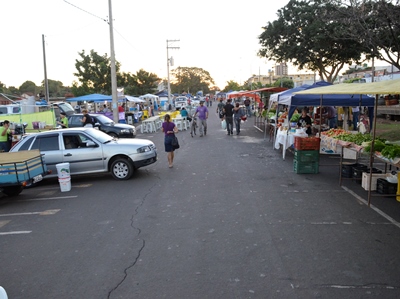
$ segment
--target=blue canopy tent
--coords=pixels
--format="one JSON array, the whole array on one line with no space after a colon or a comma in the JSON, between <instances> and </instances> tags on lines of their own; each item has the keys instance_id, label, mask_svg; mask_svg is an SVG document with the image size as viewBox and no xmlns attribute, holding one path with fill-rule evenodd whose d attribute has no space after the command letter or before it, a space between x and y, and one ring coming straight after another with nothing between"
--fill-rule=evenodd
<instances>
[{"instance_id":1,"label":"blue canopy tent","mask_svg":"<svg viewBox=\"0 0 400 299\"><path fill-rule=\"evenodd\" d=\"M93 102L97 102L112 101L112 97L111 95L95 94L91 94L87 95L77 97L71 98L70 98L65 101L70 102L75 102L82 101Z\"/></svg>"},{"instance_id":2,"label":"blue canopy tent","mask_svg":"<svg viewBox=\"0 0 400 299\"><path fill-rule=\"evenodd\" d=\"M374 107L374 98L366 95L342 94L325 94L321 95L311 94L293 94L297 91L290 89L291 93L288 93L285 97L281 97L278 101L279 104L286 105L290 107L289 112L289 119L293 113L297 106L335 106L352 107L359 106ZM302 89L305 90L327 86L332 84L324 81L320 81Z\"/></svg>"}]
</instances>

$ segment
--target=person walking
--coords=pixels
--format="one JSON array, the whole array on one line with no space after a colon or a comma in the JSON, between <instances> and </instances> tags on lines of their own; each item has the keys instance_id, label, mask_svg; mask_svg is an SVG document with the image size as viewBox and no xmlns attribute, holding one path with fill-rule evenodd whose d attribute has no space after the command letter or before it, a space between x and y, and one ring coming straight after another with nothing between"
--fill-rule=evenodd
<instances>
[{"instance_id":1,"label":"person walking","mask_svg":"<svg viewBox=\"0 0 400 299\"><path fill-rule=\"evenodd\" d=\"M236 135L239 135L240 131L240 127L241 121L243 116L245 116L245 112L243 110L240 106L239 103L236 103L234 108L233 109L234 115L234 119L236 130Z\"/></svg>"},{"instance_id":2,"label":"person walking","mask_svg":"<svg viewBox=\"0 0 400 299\"><path fill-rule=\"evenodd\" d=\"M246 110L246 114L250 119L251 115L251 105L250 107L251 102L249 98L246 98L244 102L244 103Z\"/></svg>"},{"instance_id":3,"label":"person walking","mask_svg":"<svg viewBox=\"0 0 400 299\"><path fill-rule=\"evenodd\" d=\"M195 118L197 115L197 113L200 121L200 126L199 130L200 134L200 137L203 137L203 131L205 136L207 132L207 125L208 111L207 107L204 106L204 100L200 100L200 106L197 107L194 116Z\"/></svg>"},{"instance_id":4,"label":"person walking","mask_svg":"<svg viewBox=\"0 0 400 299\"><path fill-rule=\"evenodd\" d=\"M221 120L221 122L224 117L224 110L223 112L224 106L224 105L222 97L219 101L219 102L217 106L216 112L218 113L219 117Z\"/></svg>"},{"instance_id":5,"label":"person walking","mask_svg":"<svg viewBox=\"0 0 400 299\"><path fill-rule=\"evenodd\" d=\"M171 122L171 118L169 114L164 115L164 121L162 125L162 132L164 132L164 140L165 152L167 152L167 156L168 160L169 168L173 168L174 153L174 149L172 145L172 142L175 137L175 133L179 132L177 127L176 127L175 123Z\"/></svg>"},{"instance_id":6,"label":"person walking","mask_svg":"<svg viewBox=\"0 0 400 299\"><path fill-rule=\"evenodd\" d=\"M233 135L233 111L234 107L231 103L231 99L227 99L227 103L224 107L223 110L226 122L227 134L228 135Z\"/></svg>"}]
</instances>

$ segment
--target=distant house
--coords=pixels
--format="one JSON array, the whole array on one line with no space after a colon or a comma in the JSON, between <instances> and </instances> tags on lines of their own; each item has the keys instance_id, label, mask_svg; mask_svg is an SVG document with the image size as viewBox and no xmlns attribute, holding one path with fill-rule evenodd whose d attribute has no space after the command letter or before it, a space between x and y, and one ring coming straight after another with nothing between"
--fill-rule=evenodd
<instances>
[{"instance_id":1,"label":"distant house","mask_svg":"<svg viewBox=\"0 0 400 299\"><path fill-rule=\"evenodd\" d=\"M35 94L31 92L26 92L22 94L21 97L23 99L27 99L32 96L35 96Z\"/></svg>"}]
</instances>

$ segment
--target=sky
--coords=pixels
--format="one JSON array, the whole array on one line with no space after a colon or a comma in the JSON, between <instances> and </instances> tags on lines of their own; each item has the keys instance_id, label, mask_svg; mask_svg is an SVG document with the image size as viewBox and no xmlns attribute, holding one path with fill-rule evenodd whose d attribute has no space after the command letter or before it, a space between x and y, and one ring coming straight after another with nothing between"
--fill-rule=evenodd
<instances>
[{"instance_id":1,"label":"sky","mask_svg":"<svg viewBox=\"0 0 400 299\"><path fill-rule=\"evenodd\" d=\"M169 57L173 56L174 66L170 66L170 70L179 67L197 67L208 71L218 87L222 89L226 86L226 82L232 80L242 84L253 75L266 75L275 63L256 56L260 46L258 38L267 22L277 19L277 11L288 3L288 1L256 0L241 1L205 0L200 1L172 0L135 1L129 0L111 0L114 32L114 44L116 60L121 63L121 71L135 74L140 69L157 74L160 78L167 79L167 40L180 40L168 43L170 47L179 47L179 49L169 49ZM78 53L84 50L87 55L93 50L100 54L110 56L110 28L107 22L109 14L109 0L17 0L9 1L1 0L0 5L2 13L0 20L2 34L0 81L8 87L18 87L28 80L40 86L44 78L44 60L43 49L45 49L47 79L61 81L64 86L71 86L76 79L73 74L75 70L75 60L80 59ZM289 74L295 71L289 68ZM45 41L43 48L42 35Z\"/></svg>"}]
</instances>

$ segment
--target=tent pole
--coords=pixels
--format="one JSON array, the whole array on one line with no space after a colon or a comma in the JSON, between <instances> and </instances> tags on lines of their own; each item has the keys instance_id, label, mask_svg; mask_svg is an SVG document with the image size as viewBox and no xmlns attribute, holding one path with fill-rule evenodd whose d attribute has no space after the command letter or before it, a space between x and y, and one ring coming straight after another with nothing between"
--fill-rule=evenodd
<instances>
[{"instance_id":1,"label":"tent pole","mask_svg":"<svg viewBox=\"0 0 400 299\"><path fill-rule=\"evenodd\" d=\"M322 108L323 100L323 96L321 93L320 102L320 117L319 128L318 133L319 131L319 137L321 136L322 126L322 113L323 109Z\"/></svg>"},{"instance_id":2,"label":"tent pole","mask_svg":"<svg viewBox=\"0 0 400 299\"><path fill-rule=\"evenodd\" d=\"M370 207L371 199L371 193L372 185L371 187L372 181L372 172L373 162L374 146L376 134L376 122L377 116L376 118L377 113L378 97L380 95L376 94L375 98L374 111L374 117L373 124L374 122L373 129L373 134L371 143L370 156L369 166L370 170L369 182L368 195L368 207Z\"/></svg>"}]
</instances>

